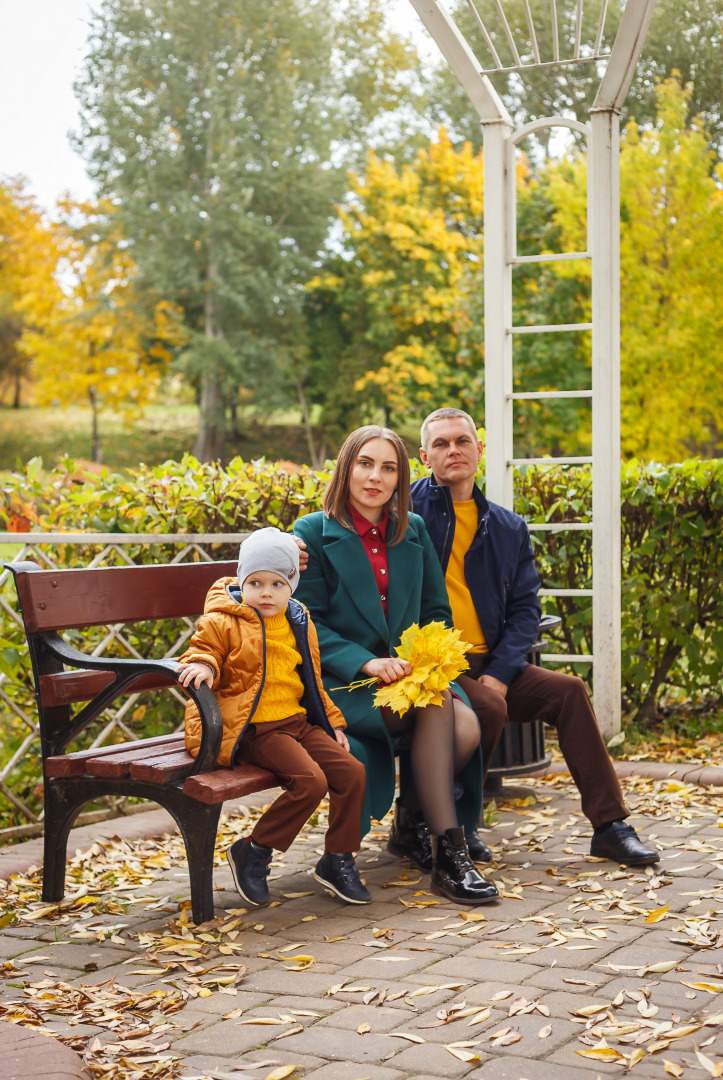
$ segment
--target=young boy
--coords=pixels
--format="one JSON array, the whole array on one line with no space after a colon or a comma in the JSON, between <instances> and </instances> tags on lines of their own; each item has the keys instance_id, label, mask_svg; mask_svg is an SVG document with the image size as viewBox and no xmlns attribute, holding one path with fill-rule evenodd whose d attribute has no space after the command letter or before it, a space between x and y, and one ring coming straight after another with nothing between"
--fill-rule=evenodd
<instances>
[{"instance_id":1,"label":"young boy","mask_svg":"<svg viewBox=\"0 0 723 1080\"><path fill-rule=\"evenodd\" d=\"M284 792L261 817L250 836L236 841L226 853L239 894L251 905L265 906L271 901L266 880L274 847L285 852L328 790L330 807L324 854L315 867L314 878L346 902L364 905L372 899L359 877L352 853L361 845L361 819L366 779L364 766L350 754L343 716L322 688L317 633L304 606L291 598L299 579L299 548L292 538L275 528L263 528L244 541L239 552L238 578L221 578L207 593L204 613L179 664L181 686L208 684L215 692L223 719L223 737L218 763L233 766L241 761L261 766L275 773ZM189 701L186 708L186 747L196 756L201 742L201 723L195 703Z\"/></svg>"}]
</instances>

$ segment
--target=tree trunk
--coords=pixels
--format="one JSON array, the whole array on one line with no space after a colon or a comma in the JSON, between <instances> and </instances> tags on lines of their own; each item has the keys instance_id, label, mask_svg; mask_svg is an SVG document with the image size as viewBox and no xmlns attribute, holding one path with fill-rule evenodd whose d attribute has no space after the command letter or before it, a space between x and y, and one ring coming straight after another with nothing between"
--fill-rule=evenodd
<instances>
[{"instance_id":1,"label":"tree trunk","mask_svg":"<svg viewBox=\"0 0 723 1080\"><path fill-rule=\"evenodd\" d=\"M92 417L91 438L91 460L99 465L102 461L102 450L99 437L97 393L95 387L91 386L88 391L89 401L90 399Z\"/></svg>"},{"instance_id":2,"label":"tree trunk","mask_svg":"<svg viewBox=\"0 0 723 1080\"><path fill-rule=\"evenodd\" d=\"M647 722L653 720L656 714L658 703L659 690L673 664L683 651L681 646L668 642L665 647L661 660L654 672L648 692L634 716L635 722Z\"/></svg>"},{"instance_id":3,"label":"tree trunk","mask_svg":"<svg viewBox=\"0 0 723 1080\"><path fill-rule=\"evenodd\" d=\"M195 457L201 461L225 461L225 409L220 382L215 371L205 369L201 376L200 416L199 427L193 451Z\"/></svg>"},{"instance_id":4,"label":"tree trunk","mask_svg":"<svg viewBox=\"0 0 723 1080\"><path fill-rule=\"evenodd\" d=\"M19 366L15 368L14 377L14 388L13 403L12 407L15 409L19 409L21 404L21 392L22 374Z\"/></svg>"},{"instance_id":5,"label":"tree trunk","mask_svg":"<svg viewBox=\"0 0 723 1080\"><path fill-rule=\"evenodd\" d=\"M321 445L317 448L314 437L313 428L311 423L307 400L300 380L294 375L294 383L301 408L311 466L315 469L319 468L323 465L324 461L326 445L323 439Z\"/></svg>"}]
</instances>

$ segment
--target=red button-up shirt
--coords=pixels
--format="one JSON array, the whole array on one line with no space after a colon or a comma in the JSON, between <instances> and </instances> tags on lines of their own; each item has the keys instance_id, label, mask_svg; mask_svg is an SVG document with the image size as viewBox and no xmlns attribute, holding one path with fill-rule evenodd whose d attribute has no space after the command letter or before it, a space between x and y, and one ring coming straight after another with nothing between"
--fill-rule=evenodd
<instances>
[{"instance_id":1,"label":"red button-up shirt","mask_svg":"<svg viewBox=\"0 0 723 1080\"><path fill-rule=\"evenodd\" d=\"M357 512L351 504L346 505L353 525L361 540L365 551L369 558L377 585L385 617L387 613L388 595L388 572L386 538L386 533L388 518L386 513L376 525Z\"/></svg>"}]
</instances>

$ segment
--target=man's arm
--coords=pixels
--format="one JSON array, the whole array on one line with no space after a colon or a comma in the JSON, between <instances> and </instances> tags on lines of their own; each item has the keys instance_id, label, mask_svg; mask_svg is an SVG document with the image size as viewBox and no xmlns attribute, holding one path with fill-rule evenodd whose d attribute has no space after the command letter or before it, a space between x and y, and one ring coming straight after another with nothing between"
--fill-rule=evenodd
<instances>
[{"instance_id":1,"label":"man's arm","mask_svg":"<svg viewBox=\"0 0 723 1080\"><path fill-rule=\"evenodd\" d=\"M535 565L529 532L526 527L521 534L516 571L506 593L503 634L493 649L492 657L484 676L508 686L524 668L527 654L538 635L541 608L537 594L541 583Z\"/></svg>"}]
</instances>

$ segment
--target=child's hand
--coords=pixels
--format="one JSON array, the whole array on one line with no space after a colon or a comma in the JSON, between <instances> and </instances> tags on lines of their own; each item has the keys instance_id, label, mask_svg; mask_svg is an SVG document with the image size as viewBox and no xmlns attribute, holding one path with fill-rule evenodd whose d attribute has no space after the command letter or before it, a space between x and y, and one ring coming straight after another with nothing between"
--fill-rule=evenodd
<instances>
[{"instance_id":1,"label":"child's hand","mask_svg":"<svg viewBox=\"0 0 723 1080\"><path fill-rule=\"evenodd\" d=\"M377 678L387 684L398 680L411 673L412 668L408 661L395 657L375 658L367 662L361 669L363 673Z\"/></svg>"},{"instance_id":2,"label":"child's hand","mask_svg":"<svg viewBox=\"0 0 723 1080\"><path fill-rule=\"evenodd\" d=\"M215 676L215 672L206 664L202 662L195 662L188 664L179 664L177 668L178 680L181 686L187 687L192 681L195 689L199 689L200 685L205 683L212 689Z\"/></svg>"},{"instance_id":3,"label":"child's hand","mask_svg":"<svg viewBox=\"0 0 723 1080\"><path fill-rule=\"evenodd\" d=\"M350 746L344 730L340 728L335 729L335 736L338 743L348 752L350 752Z\"/></svg>"}]
</instances>

